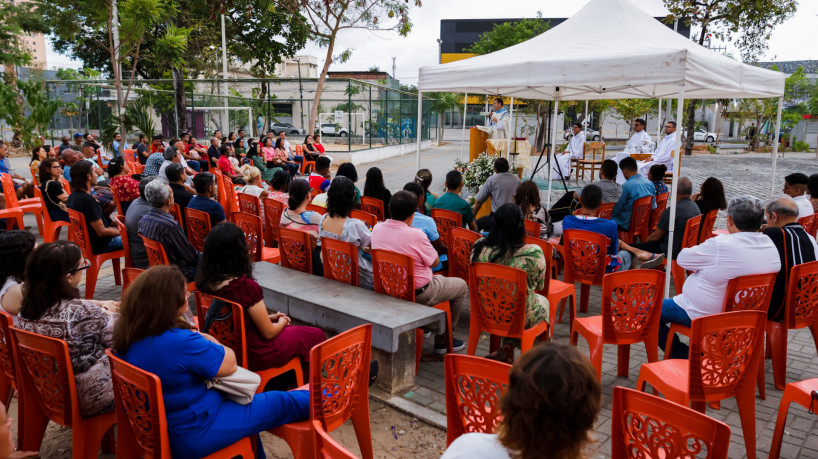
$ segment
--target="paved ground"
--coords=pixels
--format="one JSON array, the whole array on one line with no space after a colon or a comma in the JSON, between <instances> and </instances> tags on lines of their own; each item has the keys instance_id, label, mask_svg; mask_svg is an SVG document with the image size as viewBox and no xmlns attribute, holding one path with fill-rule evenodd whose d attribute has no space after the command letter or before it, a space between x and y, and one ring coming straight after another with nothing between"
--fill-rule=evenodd
<instances>
[{"instance_id":1,"label":"paved ground","mask_svg":"<svg viewBox=\"0 0 818 459\"><path fill-rule=\"evenodd\" d=\"M703 155L682 158L682 173L692 178L695 188L707 177L714 176L723 181L728 199L743 194L752 194L763 199L770 198L771 159L769 154L726 156ZM614 386L634 387L640 366L647 361L643 346L634 344L630 364L630 378L616 378L616 353L614 347L606 347L603 363L603 408L597 423L593 455L599 457L610 456L611 392ZM445 413L442 360L432 355L425 355L415 387L402 396L404 400L413 402L403 406L420 413L427 412L438 413L436 420ZM816 418L799 407L792 407L788 421L781 457L818 457L818 436L814 435ZM792 381L818 377L818 356L808 330L800 330L789 334L787 381ZM758 454L765 457L768 453L778 407L782 393L774 389L771 363L766 361L767 400L756 399ZM357 167L361 179L357 185L363 189L365 173L370 166L381 167L388 188L393 191L401 189L404 183L413 179L416 171L414 155L389 159ZM421 166L432 170L434 177L432 189L435 193L441 192L443 178L460 152L459 141L423 152ZM732 431L729 457L734 458L747 457L735 399L723 401L720 411L708 410L708 415L727 423ZM786 159L779 159L775 192L780 192L784 175L798 171L809 173L818 172L818 164L812 154L787 154ZM95 297L99 299L119 299L120 287L114 285L111 267L107 265L100 274ZM589 315L600 314L600 288L592 288ZM383 457L415 457L415 453L402 449L385 448ZM555 341L568 342L568 325L564 322L556 326ZM455 334L460 339L468 339L468 315L463 316ZM27 175L27 160L16 158L11 161L15 168ZM487 354L487 345L484 337L478 350L478 356ZM25 223L35 229L34 218L27 214ZM580 339L579 347L584 353L588 351L587 343ZM427 340L425 352L430 353L432 340ZM439 449L439 444L430 449Z\"/></svg>"}]
</instances>

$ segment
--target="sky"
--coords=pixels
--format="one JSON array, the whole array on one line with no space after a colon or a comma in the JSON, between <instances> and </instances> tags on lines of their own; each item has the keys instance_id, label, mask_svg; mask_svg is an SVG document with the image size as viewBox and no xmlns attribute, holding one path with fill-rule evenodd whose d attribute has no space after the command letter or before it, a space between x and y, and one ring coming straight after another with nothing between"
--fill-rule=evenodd
<instances>
[{"instance_id":1,"label":"sky","mask_svg":"<svg viewBox=\"0 0 818 459\"><path fill-rule=\"evenodd\" d=\"M410 16L414 25L413 30L408 37L401 37L395 32L374 32L362 30L344 30L339 36L335 55L349 48L353 49L351 60L343 64L333 64L330 70L366 70L373 66L392 74L392 57L396 57L396 77L406 84L415 84L419 67L438 63L438 45L436 40L440 35L440 19L503 18L533 17L541 10L544 17L569 17L587 4L590 0L508 0L504 2L493 0L425 0L422 7L411 7ZM760 60L801 60L818 59L818 41L813 32L818 29L818 0L800 0L798 10L794 16L774 29L769 42L769 49ZM81 67L81 63L58 54L48 45L47 55L48 67ZM638 0L637 5L648 13L657 17L668 14L661 0ZM310 43L300 54L317 56L320 70L327 51Z\"/></svg>"}]
</instances>

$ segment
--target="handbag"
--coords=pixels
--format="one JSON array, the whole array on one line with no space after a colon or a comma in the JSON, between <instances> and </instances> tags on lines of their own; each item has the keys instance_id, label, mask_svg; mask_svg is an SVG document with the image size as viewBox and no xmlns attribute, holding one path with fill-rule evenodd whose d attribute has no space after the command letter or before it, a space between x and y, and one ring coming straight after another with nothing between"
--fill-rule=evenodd
<instances>
[{"instance_id":1,"label":"handbag","mask_svg":"<svg viewBox=\"0 0 818 459\"><path fill-rule=\"evenodd\" d=\"M230 375L211 379L206 381L206 386L208 389L213 388L220 391L223 395L232 401L242 405L248 405L253 399L256 391L260 385L261 379L259 375L244 368L239 366L236 372ZM229 303L216 297L212 302L206 314L202 332L207 333L213 322L226 320L231 317L232 313L230 308L226 314L221 314L222 309L226 306L229 308Z\"/></svg>"},{"instance_id":2,"label":"handbag","mask_svg":"<svg viewBox=\"0 0 818 459\"><path fill-rule=\"evenodd\" d=\"M53 183L51 182L58 183L53 180L49 180L46 184L45 191L45 193L44 193L51 203L56 206L62 210L67 212L67 207L65 203L59 200L55 203L48 192L47 193L50 183ZM62 184L60 183L59 185L62 190Z\"/></svg>"}]
</instances>

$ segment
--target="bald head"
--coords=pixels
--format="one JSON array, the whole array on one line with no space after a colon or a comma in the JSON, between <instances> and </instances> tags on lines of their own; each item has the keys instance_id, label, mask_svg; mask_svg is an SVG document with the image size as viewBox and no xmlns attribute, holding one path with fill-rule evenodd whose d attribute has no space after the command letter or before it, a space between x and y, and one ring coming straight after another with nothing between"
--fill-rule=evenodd
<instances>
[{"instance_id":1,"label":"bald head","mask_svg":"<svg viewBox=\"0 0 818 459\"><path fill-rule=\"evenodd\" d=\"M782 227L788 224L797 222L799 211L797 204L790 196L783 195L768 202L765 209L765 212L768 225L772 227Z\"/></svg>"},{"instance_id":2,"label":"bald head","mask_svg":"<svg viewBox=\"0 0 818 459\"><path fill-rule=\"evenodd\" d=\"M679 197L690 197L693 192L693 186L691 180L687 177L681 177L679 180L677 195Z\"/></svg>"},{"instance_id":3,"label":"bald head","mask_svg":"<svg viewBox=\"0 0 818 459\"><path fill-rule=\"evenodd\" d=\"M64 149L61 155L61 159L68 165L73 165L77 161L78 157L77 152L71 149Z\"/></svg>"}]
</instances>

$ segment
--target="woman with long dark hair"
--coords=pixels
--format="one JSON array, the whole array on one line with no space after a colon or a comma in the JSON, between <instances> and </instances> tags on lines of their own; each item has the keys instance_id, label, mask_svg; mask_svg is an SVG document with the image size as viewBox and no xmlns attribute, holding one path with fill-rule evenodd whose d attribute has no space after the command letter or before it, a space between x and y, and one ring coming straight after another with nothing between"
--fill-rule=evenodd
<instances>
[{"instance_id":1,"label":"woman with long dark hair","mask_svg":"<svg viewBox=\"0 0 818 459\"><path fill-rule=\"evenodd\" d=\"M385 185L383 175L380 169L376 167L372 167L367 171L364 189L364 196L378 199L382 201L384 205L385 218L390 218L389 203L392 195Z\"/></svg>"},{"instance_id":2,"label":"woman with long dark hair","mask_svg":"<svg viewBox=\"0 0 818 459\"><path fill-rule=\"evenodd\" d=\"M139 182L130 176L130 170L123 157L119 156L112 159L108 165L109 180L111 189L116 192L123 214L126 213L131 203L135 200L140 197L139 190Z\"/></svg>"},{"instance_id":3,"label":"woman with long dark hair","mask_svg":"<svg viewBox=\"0 0 818 459\"><path fill-rule=\"evenodd\" d=\"M354 183L358 181L358 176L357 171L353 163L342 163L336 172L336 176L343 176L349 179ZM360 203L361 193L359 189L355 185L355 208L358 209L360 208Z\"/></svg>"},{"instance_id":4,"label":"woman with long dark hair","mask_svg":"<svg viewBox=\"0 0 818 459\"><path fill-rule=\"evenodd\" d=\"M285 148L284 139L280 137L275 140L274 154L273 159L275 164L283 167L290 172L292 178L295 177L299 169L299 164L292 159Z\"/></svg>"},{"instance_id":5,"label":"woman with long dark hair","mask_svg":"<svg viewBox=\"0 0 818 459\"><path fill-rule=\"evenodd\" d=\"M310 161L314 161L320 156L320 152L314 144L313 136L308 134L305 138L303 145L304 159Z\"/></svg>"},{"instance_id":6,"label":"woman with long dark hair","mask_svg":"<svg viewBox=\"0 0 818 459\"><path fill-rule=\"evenodd\" d=\"M546 239L553 233L553 226L551 223L550 217L541 204L541 198L539 189L536 183L531 180L527 180L520 183L517 188L514 197L515 204L522 210L525 220L537 222L540 226L540 232L539 237Z\"/></svg>"},{"instance_id":7,"label":"woman with long dark hair","mask_svg":"<svg viewBox=\"0 0 818 459\"><path fill-rule=\"evenodd\" d=\"M304 372L308 374L309 350L326 339L322 330L312 327L291 325L289 317L281 313L269 314L265 305L263 291L253 277L253 267L249 254L244 234L240 228L232 223L227 222L213 228L206 238L202 258L196 279L196 286L200 291L238 303L242 306L245 316L245 324L249 369L260 370L282 366L297 356L301 361Z\"/></svg>"},{"instance_id":8,"label":"woman with long dark hair","mask_svg":"<svg viewBox=\"0 0 818 459\"><path fill-rule=\"evenodd\" d=\"M194 458L204 457L249 436L289 423L307 419L309 414L309 391L297 390L286 392L273 391L256 394L248 405L241 405L228 399L216 388L207 388L206 381L214 378L231 376L238 368L235 353L209 335L193 331L184 319L188 306L187 282L184 276L175 266L156 266L139 275L124 294L120 318L115 327L113 347L121 358L133 365L158 376L161 383L167 419L167 429L173 457ZM214 227L215 231L230 223Z\"/></svg>"},{"instance_id":9,"label":"woman with long dark hair","mask_svg":"<svg viewBox=\"0 0 818 459\"><path fill-rule=\"evenodd\" d=\"M259 169L262 178L265 182L270 183L276 171L282 169L279 167L268 168L264 159L259 154L258 142L253 141L250 146L246 154L246 159L250 160L255 167Z\"/></svg>"},{"instance_id":10,"label":"woman with long dark hair","mask_svg":"<svg viewBox=\"0 0 818 459\"><path fill-rule=\"evenodd\" d=\"M279 168L274 174L271 183L272 189L270 192L269 197L278 201L288 207L289 197L288 191L291 180L290 174L284 170Z\"/></svg>"},{"instance_id":11,"label":"woman with long dark hair","mask_svg":"<svg viewBox=\"0 0 818 459\"><path fill-rule=\"evenodd\" d=\"M0 307L7 313L13 316L15 323L22 303L22 286L24 279L24 269L27 261L35 246L36 239L31 232L23 230L0 232L0 257L3 261L0 265Z\"/></svg>"},{"instance_id":12,"label":"woman with long dark hair","mask_svg":"<svg viewBox=\"0 0 818 459\"><path fill-rule=\"evenodd\" d=\"M42 193L46 208L52 221L69 221L65 203L69 196L62 184L63 171L58 160L54 158L47 158L40 163L39 172L39 177L40 189Z\"/></svg>"},{"instance_id":13,"label":"woman with long dark hair","mask_svg":"<svg viewBox=\"0 0 818 459\"><path fill-rule=\"evenodd\" d=\"M477 241L472 250L472 262L488 262L521 269L527 273L526 329L549 320L549 304L546 298L535 292L543 288L547 279L545 256L538 245L524 243L525 234L523 214L519 207L515 204L508 203L500 206L494 214L495 223L488 236ZM505 338L501 349L489 357L509 362L513 359L514 346L519 347L519 340Z\"/></svg>"},{"instance_id":14,"label":"woman with long dark hair","mask_svg":"<svg viewBox=\"0 0 818 459\"><path fill-rule=\"evenodd\" d=\"M416 174L414 181L421 185L425 193L425 202L424 206L425 210L425 215L429 215L438 197L429 191L433 178L431 171L425 168L419 170Z\"/></svg>"},{"instance_id":15,"label":"woman with long dark hair","mask_svg":"<svg viewBox=\"0 0 818 459\"><path fill-rule=\"evenodd\" d=\"M699 193L693 195L691 199L696 203L700 210L701 214L705 214L710 211L716 209L721 210L725 210L727 206L723 185L721 181L714 177L708 177L701 185Z\"/></svg>"},{"instance_id":16,"label":"woman with long dark hair","mask_svg":"<svg viewBox=\"0 0 818 459\"><path fill-rule=\"evenodd\" d=\"M30 163L30 167L33 167L36 171L39 167L40 162L48 157L45 148L42 146L37 146L32 149L32 155Z\"/></svg>"}]
</instances>

